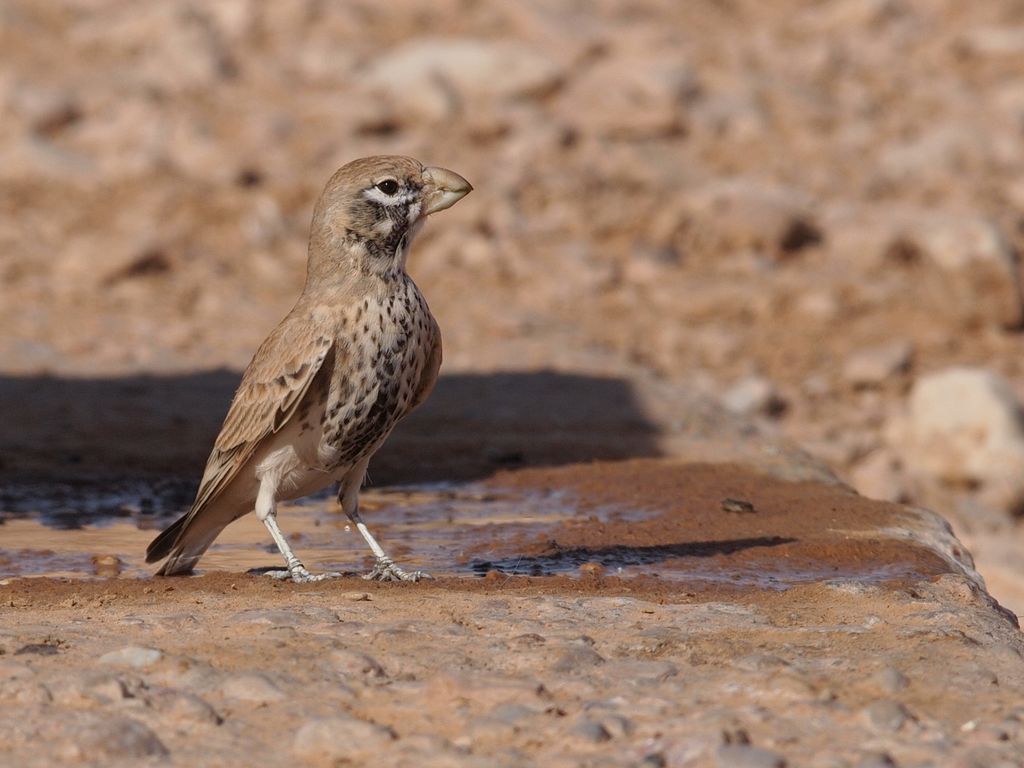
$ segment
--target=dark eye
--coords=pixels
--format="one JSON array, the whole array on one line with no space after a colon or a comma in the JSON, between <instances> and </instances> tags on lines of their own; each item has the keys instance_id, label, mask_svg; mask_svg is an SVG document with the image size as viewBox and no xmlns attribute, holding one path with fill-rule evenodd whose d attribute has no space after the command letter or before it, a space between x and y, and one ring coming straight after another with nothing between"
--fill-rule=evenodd
<instances>
[{"instance_id":1,"label":"dark eye","mask_svg":"<svg viewBox=\"0 0 1024 768\"><path fill-rule=\"evenodd\" d=\"M399 186L397 181L393 179L385 179L376 184L376 188L388 195L394 195L398 190Z\"/></svg>"}]
</instances>

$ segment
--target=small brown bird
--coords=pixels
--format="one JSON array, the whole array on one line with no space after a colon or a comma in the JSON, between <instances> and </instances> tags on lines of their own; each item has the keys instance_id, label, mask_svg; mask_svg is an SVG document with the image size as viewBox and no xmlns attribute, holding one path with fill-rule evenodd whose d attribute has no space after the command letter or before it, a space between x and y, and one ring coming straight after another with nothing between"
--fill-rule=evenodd
<instances>
[{"instance_id":1,"label":"small brown bird","mask_svg":"<svg viewBox=\"0 0 1024 768\"><path fill-rule=\"evenodd\" d=\"M259 348L244 374L207 463L197 495L189 511L160 534L147 548L147 563L167 558L158 575L188 574L225 526L255 509L285 559L287 569L271 574L303 583L341 575L337 573L311 574L293 553L276 521L276 502L302 497L340 481L339 500L345 513L362 535L377 559L368 579L417 581L428 574L404 571L387 556L359 517L359 492L370 460L398 421L426 400L435 383L442 357L440 330L419 290L404 269L410 244L429 215L449 208L473 189L466 180L452 171L424 165L408 157L378 156L353 161L334 173L317 203L312 220L306 283L295 306Z\"/></svg>"}]
</instances>

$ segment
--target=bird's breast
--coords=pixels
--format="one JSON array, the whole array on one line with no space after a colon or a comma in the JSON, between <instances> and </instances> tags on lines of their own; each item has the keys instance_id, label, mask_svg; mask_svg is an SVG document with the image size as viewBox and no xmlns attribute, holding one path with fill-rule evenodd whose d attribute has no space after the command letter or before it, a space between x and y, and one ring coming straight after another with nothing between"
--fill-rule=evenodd
<instances>
[{"instance_id":1,"label":"bird's breast","mask_svg":"<svg viewBox=\"0 0 1024 768\"><path fill-rule=\"evenodd\" d=\"M419 292L409 280L410 287L376 299L363 299L339 332L338 346L342 353L337 355L324 413L320 452L325 463L334 467L351 465L376 451L395 425L410 409L433 344L433 320Z\"/></svg>"}]
</instances>

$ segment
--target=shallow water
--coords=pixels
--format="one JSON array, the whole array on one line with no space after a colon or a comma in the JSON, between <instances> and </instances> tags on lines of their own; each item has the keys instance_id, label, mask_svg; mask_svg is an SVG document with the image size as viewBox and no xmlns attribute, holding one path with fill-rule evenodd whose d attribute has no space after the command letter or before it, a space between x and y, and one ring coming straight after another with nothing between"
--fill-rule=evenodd
<instances>
[{"instance_id":1,"label":"shallow water","mask_svg":"<svg viewBox=\"0 0 1024 768\"><path fill-rule=\"evenodd\" d=\"M772 551L795 540L776 536L642 546L564 547L550 539L558 524L580 515L570 492L503 490L472 484L435 485L365 490L360 500L364 520L388 553L406 569L422 569L436 576L481 577L493 570L511 576L580 575L597 571L612 576L656 575L667 580L777 589L808 582L830 580L881 581L914 575L914 563L890 563L879 566L844 566L804 560L798 565ZM0 577L25 576L89 577L106 576L148 577L156 567L144 565L144 549L153 536L174 518L175 503L181 508L182 489L172 483L154 487L141 481L116 484L100 489L29 485L15 490L6 489L0 503ZM334 496L322 496L280 506L279 523L299 556L310 570L364 573L372 566L372 558L360 535L339 510ZM263 526L250 514L227 528L200 563L201 570L245 571L280 566L282 561ZM587 509L588 520L625 526L652 513L637 509Z\"/></svg>"}]
</instances>

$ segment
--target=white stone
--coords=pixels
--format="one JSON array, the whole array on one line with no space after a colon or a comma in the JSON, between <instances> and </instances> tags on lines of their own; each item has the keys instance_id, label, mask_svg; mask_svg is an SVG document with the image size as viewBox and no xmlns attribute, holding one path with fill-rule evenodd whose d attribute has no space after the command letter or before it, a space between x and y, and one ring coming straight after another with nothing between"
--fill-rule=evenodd
<instances>
[{"instance_id":1,"label":"white stone","mask_svg":"<svg viewBox=\"0 0 1024 768\"><path fill-rule=\"evenodd\" d=\"M981 484L985 491L1009 505L1024 492L1024 431L1019 402L1007 381L990 371L976 368L953 368L923 377L915 385L908 400L906 414L889 422L887 435L911 473L933 480L958 485Z\"/></svg>"},{"instance_id":2,"label":"white stone","mask_svg":"<svg viewBox=\"0 0 1024 768\"><path fill-rule=\"evenodd\" d=\"M906 484L902 475L898 458L892 450L880 449L871 453L851 470L852 485L862 495L869 498L888 501L899 501L907 496Z\"/></svg>"},{"instance_id":3,"label":"white stone","mask_svg":"<svg viewBox=\"0 0 1024 768\"><path fill-rule=\"evenodd\" d=\"M164 656L161 650L137 646L127 646L120 649L106 653L99 658L100 663L123 667L144 668L159 662Z\"/></svg>"},{"instance_id":4,"label":"white stone","mask_svg":"<svg viewBox=\"0 0 1024 768\"><path fill-rule=\"evenodd\" d=\"M753 375L742 379L731 386L722 396L721 401L723 406L734 413L747 414L778 415L784 408L784 402L771 382L762 376Z\"/></svg>"}]
</instances>

